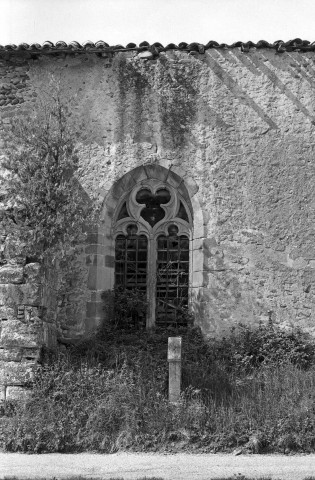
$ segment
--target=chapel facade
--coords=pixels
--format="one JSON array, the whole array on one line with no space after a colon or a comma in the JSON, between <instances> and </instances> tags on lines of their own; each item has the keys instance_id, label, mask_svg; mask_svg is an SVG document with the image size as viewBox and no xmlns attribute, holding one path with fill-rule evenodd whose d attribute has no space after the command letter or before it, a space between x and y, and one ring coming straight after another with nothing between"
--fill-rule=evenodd
<instances>
[{"instance_id":1,"label":"chapel facade","mask_svg":"<svg viewBox=\"0 0 315 480\"><path fill-rule=\"evenodd\" d=\"M182 312L189 311L206 336L223 335L239 322L253 326L272 321L285 328L300 327L314 334L315 302L314 184L315 178L315 44L297 39L289 42L239 42L229 45L213 42L162 46L158 43L110 47L104 42L80 44L64 42L0 47L0 130L9 129L16 119L30 114L41 91L47 91L57 78L77 117L85 119L88 129L78 143L79 163L77 178L87 199L98 197L101 205L98 222L88 232L71 293L57 309L52 275L43 274L42 266L25 258L19 240L0 227L0 384L7 399L19 396L25 383L30 379L42 345L52 348L92 335L106 319L107 294L115 288L138 290L149 303L143 316L135 317L135 328L163 328L173 324L186 325L187 317ZM0 186L1 210L6 210L5 189Z\"/></svg>"}]
</instances>

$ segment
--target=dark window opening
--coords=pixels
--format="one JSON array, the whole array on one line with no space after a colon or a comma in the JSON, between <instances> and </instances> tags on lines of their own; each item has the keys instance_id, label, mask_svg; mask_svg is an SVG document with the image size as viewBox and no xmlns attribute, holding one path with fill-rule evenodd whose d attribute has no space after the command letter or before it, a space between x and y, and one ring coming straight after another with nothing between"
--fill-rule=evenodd
<instances>
[{"instance_id":1,"label":"dark window opening","mask_svg":"<svg viewBox=\"0 0 315 480\"><path fill-rule=\"evenodd\" d=\"M169 228L169 236L163 235L159 236L157 240L157 271L156 294L157 303L156 304L156 325L166 327L172 325L187 325L188 317L187 313L188 309L189 266L189 239L186 235L177 236L178 228L174 225Z\"/></svg>"},{"instance_id":2,"label":"dark window opening","mask_svg":"<svg viewBox=\"0 0 315 480\"><path fill-rule=\"evenodd\" d=\"M145 207L141 211L141 217L150 224L151 228L165 217L165 210L159 205L163 204L167 204L170 200L171 196L167 189L159 189L154 195L150 190L146 189L142 189L137 193L136 197L136 201L140 204L145 204Z\"/></svg>"},{"instance_id":3,"label":"dark window opening","mask_svg":"<svg viewBox=\"0 0 315 480\"><path fill-rule=\"evenodd\" d=\"M124 328L145 328L147 281L147 265L148 243L146 235L137 235L137 229L136 225L131 225L127 227L128 236L117 235L115 245L115 310L116 324Z\"/></svg>"},{"instance_id":4,"label":"dark window opening","mask_svg":"<svg viewBox=\"0 0 315 480\"><path fill-rule=\"evenodd\" d=\"M192 321L192 317L188 312L189 284L189 256L191 225L191 217L189 209L181 195L173 186L155 179L148 178L126 193L115 215L116 222L114 226L115 244L115 307L112 311L122 324L131 323L137 328L142 325L149 329L155 326L166 328L170 326L188 326Z\"/></svg>"}]
</instances>

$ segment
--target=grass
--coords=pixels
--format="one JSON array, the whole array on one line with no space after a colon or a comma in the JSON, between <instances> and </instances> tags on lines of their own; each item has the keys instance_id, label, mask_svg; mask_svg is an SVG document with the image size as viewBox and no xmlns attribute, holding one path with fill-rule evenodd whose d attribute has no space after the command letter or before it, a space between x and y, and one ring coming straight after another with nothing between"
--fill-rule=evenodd
<instances>
[{"instance_id":1,"label":"grass","mask_svg":"<svg viewBox=\"0 0 315 480\"><path fill-rule=\"evenodd\" d=\"M232 332L228 338L206 342L197 329L179 332L158 332L154 334L106 331L91 341L70 350L65 354L46 359L37 372L31 398L25 403L7 405L0 420L0 441L4 450L34 453L94 451L108 453L117 451L198 452L230 452L239 447L244 453L299 452L315 452L315 348L313 341L300 332L286 333L271 325L253 331L243 326ZM183 335L183 361L182 396L178 405L169 405L167 397L167 364L166 359L167 337L175 333Z\"/></svg>"}]
</instances>

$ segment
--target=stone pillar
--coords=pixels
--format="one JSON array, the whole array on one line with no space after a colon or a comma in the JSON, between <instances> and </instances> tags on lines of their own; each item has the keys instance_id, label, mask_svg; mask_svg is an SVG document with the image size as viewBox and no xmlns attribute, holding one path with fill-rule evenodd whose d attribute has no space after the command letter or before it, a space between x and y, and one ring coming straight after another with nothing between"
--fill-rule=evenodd
<instances>
[{"instance_id":1,"label":"stone pillar","mask_svg":"<svg viewBox=\"0 0 315 480\"><path fill-rule=\"evenodd\" d=\"M40 264L36 263L21 264L6 263L0 266L0 400L14 400L25 397L24 386L33 379L33 370L39 358L41 348L44 344L51 348L55 345L55 325L46 323L43 318L42 297L42 274Z\"/></svg>"},{"instance_id":2,"label":"stone pillar","mask_svg":"<svg viewBox=\"0 0 315 480\"><path fill-rule=\"evenodd\" d=\"M182 337L168 337L168 351L169 373L169 403L178 403L180 399L181 377L181 349Z\"/></svg>"}]
</instances>

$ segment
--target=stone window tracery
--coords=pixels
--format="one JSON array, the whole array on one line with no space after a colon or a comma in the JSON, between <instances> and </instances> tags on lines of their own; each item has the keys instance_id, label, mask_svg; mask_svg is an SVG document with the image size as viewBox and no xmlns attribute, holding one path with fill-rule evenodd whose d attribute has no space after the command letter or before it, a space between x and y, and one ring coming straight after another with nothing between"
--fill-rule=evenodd
<instances>
[{"instance_id":1,"label":"stone window tracery","mask_svg":"<svg viewBox=\"0 0 315 480\"><path fill-rule=\"evenodd\" d=\"M187 323L187 317L184 313L188 306L190 241L191 237L191 216L188 206L177 190L170 185L156 179L149 179L135 186L131 191L125 194L117 206L113 224L113 231L115 242L115 285L124 289L138 289L145 295L148 301L148 309L146 321L147 329L155 325L164 327L175 324L183 324Z\"/></svg>"}]
</instances>

